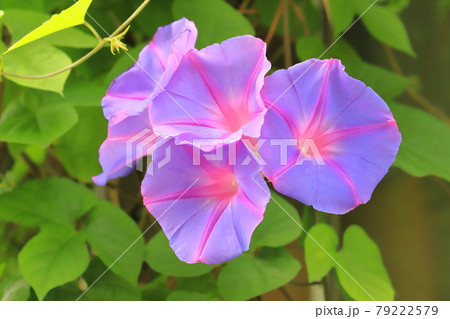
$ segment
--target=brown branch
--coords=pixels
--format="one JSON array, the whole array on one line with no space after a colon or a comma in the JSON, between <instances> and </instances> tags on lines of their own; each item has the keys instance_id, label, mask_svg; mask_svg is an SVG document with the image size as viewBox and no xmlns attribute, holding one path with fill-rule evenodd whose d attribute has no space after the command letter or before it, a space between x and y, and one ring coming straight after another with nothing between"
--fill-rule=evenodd
<instances>
[{"instance_id":1,"label":"brown branch","mask_svg":"<svg viewBox=\"0 0 450 319\"><path fill-rule=\"evenodd\" d=\"M448 125L450 125L450 120L449 118L444 112L429 101L419 93L411 88L407 88L406 93L418 104L426 110L432 114L439 118Z\"/></svg>"},{"instance_id":2,"label":"brown branch","mask_svg":"<svg viewBox=\"0 0 450 319\"><path fill-rule=\"evenodd\" d=\"M280 2L277 9L273 20L267 34L265 41L267 45L268 47L274 35L280 19L283 9L284 1L282 0L280 0Z\"/></svg>"},{"instance_id":3,"label":"brown branch","mask_svg":"<svg viewBox=\"0 0 450 319\"><path fill-rule=\"evenodd\" d=\"M424 109L435 116L439 118L448 125L450 125L450 120L446 113L437 107L416 91L409 87L405 91L409 96L413 100ZM384 46L385 53L393 71L397 74L403 76L404 74L392 48L388 47L389 46Z\"/></svg>"},{"instance_id":4,"label":"brown branch","mask_svg":"<svg viewBox=\"0 0 450 319\"><path fill-rule=\"evenodd\" d=\"M436 60L436 56L443 44L444 44L450 30L450 11L449 11L446 16L434 44L431 48L425 60L427 62L425 62L421 72L420 73L420 78L422 79L426 77L432 65Z\"/></svg>"},{"instance_id":5,"label":"brown branch","mask_svg":"<svg viewBox=\"0 0 450 319\"><path fill-rule=\"evenodd\" d=\"M301 24L303 28L304 34L306 36L310 36L311 32L306 20L305 16L302 9L298 4L293 1L295 0L289 0L289 2L292 8L294 13Z\"/></svg>"},{"instance_id":6,"label":"brown branch","mask_svg":"<svg viewBox=\"0 0 450 319\"><path fill-rule=\"evenodd\" d=\"M290 30L289 21L288 0L283 0L284 5L283 20L283 35L284 53L285 67L287 68L291 66L292 64L291 48L290 41Z\"/></svg>"},{"instance_id":7,"label":"brown branch","mask_svg":"<svg viewBox=\"0 0 450 319\"><path fill-rule=\"evenodd\" d=\"M331 8L329 0L322 0L322 4L324 8L327 18L331 26L333 27L333 23L331 11Z\"/></svg>"}]
</instances>

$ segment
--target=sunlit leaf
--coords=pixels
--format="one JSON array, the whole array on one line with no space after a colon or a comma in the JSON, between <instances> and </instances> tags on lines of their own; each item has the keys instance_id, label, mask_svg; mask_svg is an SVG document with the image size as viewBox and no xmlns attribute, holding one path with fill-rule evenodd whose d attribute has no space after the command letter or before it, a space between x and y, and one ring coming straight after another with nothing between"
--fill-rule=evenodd
<instances>
[{"instance_id":1,"label":"sunlit leaf","mask_svg":"<svg viewBox=\"0 0 450 319\"><path fill-rule=\"evenodd\" d=\"M145 261L156 271L169 276L188 277L198 276L207 273L216 266L214 265L208 265L200 263L194 264L188 264L183 262L178 259L173 251L170 247L167 239L162 231L159 231L150 241L147 246Z\"/></svg>"},{"instance_id":2,"label":"sunlit leaf","mask_svg":"<svg viewBox=\"0 0 450 319\"><path fill-rule=\"evenodd\" d=\"M101 201L88 214L84 230L87 240L104 264L109 265L115 263L110 270L119 275L133 285L137 285L137 281L144 259L144 242L139 229L131 218L122 210L111 203L106 201ZM126 255L117 260L125 251Z\"/></svg>"},{"instance_id":3,"label":"sunlit leaf","mask_svg":"<svg viewBox=\"0 0 450 319\"><path fill-rule=\"evenodd\" d=\"M67 28L82 24L84 23L86 12L90 5L93 0L80 0L67 9L58 14L53 15L48 21L44 22L41 26L34 30L29 33L20 40L10 47L7 52L48 35Z\"/></svg>"},{"instance_id":4,"label":"sunlit leaf","mask_svg":"<svg viewBox=\"0 0 450 319\"><path fill-rule=\"evenodd\" d=\"M246 300L270 291L286 284L292 280L297 274L301 267L300 263L283 247L278 248L262 248L255 257L245 254L227 263L220 272L218 279L218 285L219 291L226 300Z\"/></svg>"},{"instance_id":5,"label":"sunlit leaf","mask_svg":"<svg viewBox=\"0 0 450 319\"><path fill-rule=\"evenodd\" d=\"M89 263L89 257L87 247L82 236L74 232L62 231L48 231L40 233L31 239L24 247L19 254L18 260L20 269L25 278L34 289L39 299L42 300L49 290L78 278L86 269Z\"/></svg>"},{"instance_id":6,"label":"sunlit leaf","mask_svg":"<svg viewBox=\"0 0 450 319\"><path fill-rule=\"evenodd\" d=\"M3 21L8 30L11 35L11 41L14 42L26 35L29 30L37 27L44 21L49 19L49 15L41 12L22 10L10 9L12 10L7 10ZM40 44L44 43L62 47L83 48L92 48L98 44L98 40L92 35L82 31L77 28L71 28L62 30L39 39Z\"/></svg>"},{"instance_id":7,"label":"sunlit leaf","mask_svg":"<svg viewBox=\"0 0 450 319\"><path fill-rule=\"evenodd\" d=\"M198 29L198 38L196 48L202 48L211 44L221 42L232 37L245 34L254 35L255 32L250 22L230 5L222 0L193 0L189 1L181 0L175 0L172 8L175 19L185 17L195 22Z\"/></svg>"},{"instance_id":8,"label":"sunlit leaf","mask_svg":"<svg viewBox=\"0 0 450 319\"><path fill-rule=\"evenodd\" d=\"M429 175L433 175L438 176L450 181L450 167L449 163L450 155L450 149L447 144L450 139L450 127L435 117L421 110L392 102L389 105L399 126L399 129L402 134L402 142L394 165L401 168L411 175L421 177Z\"/></svg>"}]
</instances>

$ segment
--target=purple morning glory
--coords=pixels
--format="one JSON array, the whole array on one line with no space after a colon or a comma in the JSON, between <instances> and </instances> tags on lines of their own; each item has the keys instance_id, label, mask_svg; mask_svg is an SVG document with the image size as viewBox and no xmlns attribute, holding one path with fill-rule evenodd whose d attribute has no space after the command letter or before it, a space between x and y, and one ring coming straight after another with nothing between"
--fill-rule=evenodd
<instances>
[{"instance_id":1,"label":"purple morning glory","mask_svg":"<svg viewBox=\"0 0 450 319\"><path fill-rule=\"evenodd\" d=\"M266 57L266 43L252 36L235 37L199 50L194 49L197 32L193 23L184 18L158 30L150 44L142 50L137 64L114 81L102 102L104 113L109 122L108 137L100 149L100 162L104 171L93 180L103 186L109 180L129 173L137 159L152 153L152 163L142 183L142 192L145 206L160 224L178 258L188 263L200 262L214 264L232 259L248 249L253 231L263 218L270 193L260 171L272 182L276 190L324 212L342 214L369 200L374 189L394 161L401 139L396 123L386 103L371 89L361 82L348 76L339 60L309 60L263 78L271 67ZM140 146L128 149L130 141Z\"/></svg>"},{"instance_id":2,"label":"purple morning glory","mask_svg":"<svg viewBox=\"0 0 450 319\"><path fill-rule=\"evenodd\" d=\"M151 42L141 51L137 63L113 81L102 101L104 115L109 121L107 138L100 148L99 155L103 173L93 178L94 182L100 185L105 185L108 180L127 175L132 171L133 164L137 159L149 155L156 141L148 115L148 110L151 106L154 98L162 92L178 66L183 55L194 47L197 36L197 30L193 22L183 18L166 26L158 28ZM147 140L145 148L127 151L127 142L134 138L141 142Z\"/></svg>"},{"instance_id":3,"label":"purple morning glory","mask_svg":"<svg viewBox=\"0 0 450 319\"><path fill-rule=\"evenodd\" d=\"M205 153L189 145L176 145L172 139L154 151L153 164L159 166L164 163L159 169L155 168L152 175L146 174L142 184L142 191L145 206L158 221L170 241L170 245L180 260L190 263L202 262L208 264L215 264L235 258L248 249L252 233L261 220L270 197L269 189L260 173L261 168L241 140L236 143L223 146L220 150L221 155L215 156L216 152Z\"/></svg>"},{"instance_id":4,"label":"purple morning glory","mask_svg":"<svg viewBox=\"0 0 450 319\"><path fill-rule=\"evenodd\" d=\"M266 140L259 152L267 163L263 168L263 173L273 184L276 190L324 212L342 214L369 200L375 187L387 172L394 160L398 150L401 139L396 123L386 103L370 88L360 81L352 78L347 74L339 60L320 60L312 59L296 65L286 70L280 70L265 79L262 95L268 110L261 132L261 139Z\"/></svg>"},{"instance_id":5,"label":"purple morning glory","mask_svg":"<svg viewBox=\"0 0 450 319\"><path fill-rule=\"evenodd\" d=\"M213 44L201 50L192 50L185 55L166 88L167 93L160 94L153 102L153 106L150 110L150 117L154 130L164 135L175 136L176 144L193 143L193 139L202 138L218 139L217 144L226 143L233 140L238 140L243 136L258 137L266 109L260 95L264 76L271 67L265 55L267 45L260 39L247 35L229 39L219 44ZM212 145L211 149L218 145Z\"/></svg>"}]
</instances>

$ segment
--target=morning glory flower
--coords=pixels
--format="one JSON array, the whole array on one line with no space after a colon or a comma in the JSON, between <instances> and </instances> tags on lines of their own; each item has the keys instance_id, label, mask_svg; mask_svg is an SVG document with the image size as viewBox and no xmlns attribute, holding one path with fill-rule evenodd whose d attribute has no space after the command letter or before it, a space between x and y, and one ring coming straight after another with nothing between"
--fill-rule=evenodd
<instances>
[{"instance_id":1,"label":"morning glory flower","mask_svg":"<svg viewBox=\"0 0 450 319\"><path fill-rule=\"evenodd\" d=\"M201 50L191 50L185 55L166 88L167 94L161 94L153 101L153 105L150 111L150 117L154 130L160 134L168 136L174 136L177 144L192 144L194 139L199 138L218 139L210 148L210 151L220 144L239 139L243 136L258 138L266 109L260 95L264 77L270 68L270 64L265 55L266 51L266 44L261 40L249 35L229 39L219 44L213 44Z\"/></svg>"},{"instance_id":2,"label":"morning glory flower","mask_svg":"<svg viewBox=\"0 0 450 319\"><path fill-rule=\"evenodd\" d=\"M206 153L190 145L177 145L171 139L155 150L153 156L153 164L161 167L153 170L151 174L146 174L142 184L144 203L150 213L158 220L172 247L179 259L188 263L202 262L208 264L214 264L226 261L239 256L244 251L248 250L251 236L257 225L261 222L267 204L270 198L270 192L263 178L260 174L261 167L241 141L218 148L213 152Z\"/></svg>"},{"instance_id":3,"label":"morning glory flower","mask_svg":"<svg viewBox=\"0 0 450 319\"><path fill-rule=\"evenodd\" d=\"M267 163L263 168L264 175L272 182L275 189L281 193L296 199L323 212L342 214L369 200L375 187L388 171L396 156L401 138L396 122L386 103L370 88L360 81L352 78L344 71L344 67L338 59L322 60L312 59L296 65L286 70L280 70L265 79L262 96L268 109L261 132L261 139L267 140L258 151Z\"/></svg>"},{"instance_id":4,"label":"morning glory flower","mask_svg":"<svg viewBox=\"0 0 450 319\"><path fill-rule=\"evenodd\" d=\"M102 101L104 115L109 121L107 138L100 148L99 155L103 173L93 178L94 182L100 185L105 185L108 180L129 174L136 160L150 154L156 141L148 115L148 110L151 106L154 98L163 91L178 66L183 55L194 47L197 36L197 30L193 22L183 18L166 26L158 28L151 42L142 50L136 63L130 69L119 76L113 81ZM147 139L146 148L138 149L127 152L127 142L138 137L141 141Z\"/></svg>"}]
</instances>

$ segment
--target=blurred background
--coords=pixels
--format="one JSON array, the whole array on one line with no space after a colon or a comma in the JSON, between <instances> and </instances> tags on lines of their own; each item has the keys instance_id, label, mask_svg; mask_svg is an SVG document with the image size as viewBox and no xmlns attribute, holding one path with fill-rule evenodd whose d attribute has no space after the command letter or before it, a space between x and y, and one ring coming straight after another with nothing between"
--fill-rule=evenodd
<instances>
[{"instance_id":1,"label":"blurred background","mask_svg":"<svg viewBox=\"0 0 450 319\"><path fill-rule=\"evenodd\" d=\"M268 43L268 58L272 64L272 71L290 66L309 58L341 58L349 74L367 83L387 101L397 119L404 139L398 160L376 189L369 203L359 207L344 216L333 216L317 213L315 218L329 223L341 236L349 225L359 224L377 244L394 289L396 300L450 300L450 200L450 135L449 131L450 71L450 0L380 0L359 20L360 15L373 4L373 0L191 0L152 0L133 22L123 42L128 45L130 54L135 57L150 40L157 28L184 16L194 21L199 29L198 49L240 34L252 33ZM4 195L26 181L54 176L70 179L93 190L99 198L108 200L123 210L142 231L154 221L142 205L139 188L143 175L138 172L102 187L94 186L89 178L101 172L98 162L98 148L106 136L107 124L102 115L100 101L111 81L134 63L126 54L112 55L108 49L104 49L73 70L65 83L54 82L35 85L4 76L0 89L0 194ZM49 15L74 5L72 0L0 0L0 9L6 12L1 20L3 46L0 52L48 19ZM325 283L309 284L303 249L297 239L286 247L304 265L294 280L280 288L257 296L253 300L307 300L324 298L331 300L349 299L341 290L333 272L328 275ZM48 137L27 136L23 131L33 125L33 118L17 125L22 135L5 131L6 113L12 102L23 93L29 110L34 112L44 100L70 105L71 112L57 115L63 124ZM20 274L17 260L18 252L37 231L10 221L5 210L0 215L0 279ZM116 29L142 2L138 0L94 0L88 11L102 27L87 18L102 37ZM155 270L145 263L139 274L139 285L147 287L146 292L117 299L165 299L178 282L176 276L165 277L162 284L156 281ZM71 62L81 57L97 43L86 28L76 27L85 34L41 40L63 51ZM52 290L46 298L59 299L73 298L89 281L87 275L85 280L77 279L73 285ZM64 61L56 64L47 56L40 56L30 74L43 74L68 64ZM156 227L145 235L146 242L157 233ZM4 58L5 69L16 60ZM17 73L30 71L16 66ZM301 204L295 204L299 212L304 212ZM37 298L32 290L29 299ZM129 289L119 285L115 289Z\"/></svg>"}]
</instances>

